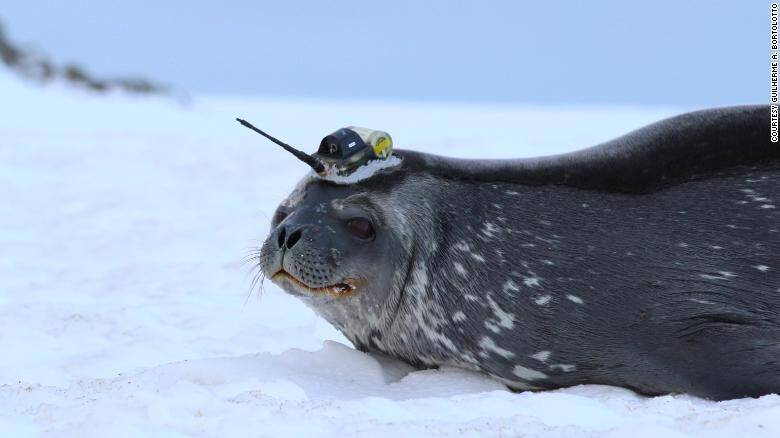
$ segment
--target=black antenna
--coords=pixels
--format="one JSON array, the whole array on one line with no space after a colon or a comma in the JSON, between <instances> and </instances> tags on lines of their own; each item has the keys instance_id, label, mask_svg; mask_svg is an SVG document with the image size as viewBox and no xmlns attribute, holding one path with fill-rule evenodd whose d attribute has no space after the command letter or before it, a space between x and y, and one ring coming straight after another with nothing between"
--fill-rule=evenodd
<instances>
[{"instance_id":1,"label":"black antenna","mask_svg":"<svg viewBox=\"0 0 780 438\"><path fill-rule=\"evenodd\" d=\"M260 134L276 144L280 146L308 165L317 173L323 172L325 168L322 162L316 158L289 145L279 140L257 128L250 123L240 118L235 119L242 125Z\"/></svg>"}]
</instances>

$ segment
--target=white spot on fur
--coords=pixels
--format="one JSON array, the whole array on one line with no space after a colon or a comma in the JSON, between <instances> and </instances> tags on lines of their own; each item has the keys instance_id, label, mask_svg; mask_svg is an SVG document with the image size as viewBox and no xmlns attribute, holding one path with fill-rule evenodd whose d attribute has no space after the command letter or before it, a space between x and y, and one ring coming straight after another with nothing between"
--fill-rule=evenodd
<instances>
[{"instance_id":1,"label":"white spot on fur","mask_svg":"<svg viewBox=\"0 0 780 438\"><path fill-rule=\"evenodd\" d=\"M575 370L576 370L576 366L571 364L553 364L548 367L551 369L559 369L564 372L571 372Z\"/></svg>"},{"instance_id":2,"label":"white spot on fur","mask_svg":"<svg viewBox=\"0 0 780 438\"><path fill-rule=\"evenodd\" d=\"M506 292L515 292L520 290L518 285L511 279L508 279L504 284L502 289Z\"/></svg>"},{"instance_id":3,"label":"white spot on fur","mask_svg":"<svg viewBox=\"0 0 780 438\"><path fill-rule=\"evenodd\" d=\"M462 264L458 262L454 262L453 265L456 271L460 274L464 276L465 276L468 274L466 270Z\"/></svg>"},{"instance_id":4,"label":"white spot on fur","mask_svg":"<svg viewBox=\"0 0 780 438\"><path fill-rule=\"evenodd\" d=\"M540 305L546 305L551 301L552 297L551 295L543 295L538 297L534 300L535 304Z\"/></svg>"},{"instance_id":5,"label":"white spot on fur","mask_svg":"<svg viewBox=\"0 0 780 438\"><path fill-rule=\"evenodd\" d=\"M478 366L479 362L471 353L461 353L460 357L467 362Z\"/></svg>"},{"instance_id":6,"label":"white spot on fur","mask_svg":"<svg viewBox=\"0 0 780 438\"><path fill-rule=\"evenodd\" d=\"M484 257L480 255L475 253L470 253L471 257L476 260L483 263L485 262L485 258Z\"/></svg>"},{"instance_id":7,"label":"white spot on fur","mask_svg":"<svg viewBox=\"0 0 780 438\"><path fill-rule=\"evenodd\" d=\"M452 315L452 320L455 322L462 322L467 320L468 319L464 312L460 311L456 312Z\"/></svg>"},{"instance_id":8,"label":"white spot on fur","mask_svg":"<svg viewBox=\"0 0 780 438\"><path fill-rule=\"evenodd\" d=\"M470 251L470 246L464 241L460 241L454 245L454 248L464 252Z\"/></svg>"},{"instance_id":9,"label":"white spot on fur","mask_svg":"<svg viewBox=\"0 0 780 438\"><path fill-rule=\"evenodd\" d=\"M525 286L532 287L539 287L541 278L535 276L533 277L528 277L524 278L523 282Z\"/></svg>"},{"instance_id":10,"label":"white spot on fur","mask_svg":"<svg viewBox=\"0 0 780 438\"><path fill-rule=\"evenodd\" d=\"M554 261L553 263L551 260L543 259L545 260L541 260L543 264L550 266L554 265Z\"/></svg>"},{"instance_id":11,"label":"white spot on fur","mask_svg":"<svg viewBox=\"0 0 780 438\"><path fill-rule=\"evenodd\" d=\"M760 208L765 209L773 209L777 207L775 205L767 204L763 204L765 205L761 205Z\"/></svg>"},{"instance_id":12,"label":"white spot on fur","mask_svg":"<svg viewBox=\"0 0 780 438\"><path fill-rule=\"evenodd\" d=\"M754 266L754 268L762 272L767 272L770 268L769 266L763 265L756 265L758 266Z\"/></svg>"},{"instance_id":13,"label":"white spot on fur","mask_svg":"<svg viewBox=\"0 0 780 438\"><path fill-rule=\"evenodd\" d=\"M544 351L540 351L532 355L530 355L530 357L540 361L542 362L546 362L550 357L552 352L545 350Z\"/></svg>"},{"instance_id":14,"label":"white spot on fur","mask_svg":"<svg viewBox=\"0 0 780 438\"><path fill-rule=\"evenodd\" d=\"M524 380L535 380L544 379L548 377L547 375L538 371L534 370L518 365L516 365L513 370L513 374L518 377Z\"/></svg>"},{"instance_id":15,"label":"white spot on fur","mask_svg":"<svg viewBox=\"0 0 780 438\"><path fill-rule=\"evenodd\" d=\"M566 298L575 303L580 304L584 304L584 301L579 297L575 295L569 294L568 295L567 293Z\"/></svg>"},{"instance_id":16,"label":"white spot on fur","mask_svg":"<svg viewBox=\"0 0 780 438\"><path fill-rule=\"evenodd\" d=\"M429 284L428 272L425 266L421 263L416 263L411 274L412 283L409 285L412 289L422 292Z\"/></svg>"},{"instance_id":17,"label":"white spot on fur","mask_svg":"<svg viewBox=\"0 0 780 438\"><path fill-rule=\"evenodd\" d=\"M493 311L499 325L504 328L511 329L514 327L514 314L509 313L505 311L488 295L487 297L488 303Z\"/></svg>"},{"instance_id":18,"label":"white spot on fur","mask_svg":"<svg viewBox=\"0 0 780 438\"><path fill-rule=\"evenodd\" d=\"M494 237L496 232L497 232L501 229L497 227L497 226L487 221L484 225L483 229L481 231L485 236L490 238Z\"/></svg>"},{"instance_id":19,"label":"white spot on fur","mask_svg":"<svg viewBox=\"0 0 780 438\"><path fill-rule=\"evenodd\" d=\"M488 351L493 352L503 357L508 359L514 357L514 353L508 350L502 348L495 344L492 338L485 336L480 340L479 345L484 351Z\"/></svg>"},{"instance_id":20,"label":"white spot on fur","mask_svg":"<svg viewBox=\"0 0 780 438\"><path fill-rule=\"evenodd\" d=\"M484 326L493 332L497 334L501 333L501 329L491 321L485 321L484 324Z\"/></svg>"},{"instance_id":21,"label":"white spot on fur","mask_svg":"<svg viewBox=\"0 0 780 438\"><path fill-rule=\"evenodd\" d=\"M700 274L700 277L705 279L712 280L727 280L733 277L736 277L736 274L729 272L723 271L719 271L718 275L706 274Z\"/></svg>"}]
</instances>

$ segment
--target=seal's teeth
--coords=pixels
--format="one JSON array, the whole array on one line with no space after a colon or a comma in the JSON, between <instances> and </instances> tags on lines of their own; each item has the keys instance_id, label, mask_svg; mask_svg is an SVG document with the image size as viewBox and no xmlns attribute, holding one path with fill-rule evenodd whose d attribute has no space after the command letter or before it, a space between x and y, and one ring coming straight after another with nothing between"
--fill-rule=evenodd
<instances>
[{"instance_id":1,"label":"seal's teeth","mask_svg":"<svg viewBox=\"0 0 780 438\"><path fill-rule=\"evenodd\" d=\"M340 283L333 286L333 291L338 294L344 294L352 291L354 288L352 285L344 283Z\"/></svg>"}]
</instances>

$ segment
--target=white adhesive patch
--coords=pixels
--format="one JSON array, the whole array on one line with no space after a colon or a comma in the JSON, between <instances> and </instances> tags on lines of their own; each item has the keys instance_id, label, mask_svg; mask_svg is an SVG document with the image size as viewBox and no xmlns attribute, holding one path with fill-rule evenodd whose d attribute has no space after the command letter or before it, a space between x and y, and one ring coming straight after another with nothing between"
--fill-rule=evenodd
<instances>
[{"instance_id":1,"label":"white adhesive patch","mask_svg":"<svg viewBox=\"0 0 780 438\"><path fill-rule=\"evenodd\" d=\"M383 160L373 160L368 162L362 166L358 167L353 173L345 176L338 175L336 169L332 167L326 170L326 176L316 175L320 178L337 184L346 185L352 184L370 178L380 171L386 169L396 167L402 165L402 160L395 156L391 156Z\"/></svg>"}]
</instances>

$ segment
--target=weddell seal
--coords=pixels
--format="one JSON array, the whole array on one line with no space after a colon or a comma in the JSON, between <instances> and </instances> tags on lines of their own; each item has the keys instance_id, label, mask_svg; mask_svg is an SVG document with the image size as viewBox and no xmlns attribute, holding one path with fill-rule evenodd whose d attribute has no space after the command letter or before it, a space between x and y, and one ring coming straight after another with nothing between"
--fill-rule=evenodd
<instances>
[{"instance_id":1,"label":"weddell seal","mask_svg":"<svg viewBox=\"0 0 780 438\"><path fill-rule=\"evenodd\" d=\"M483 372L518 390L544 390L582 384L604 384L630 388L642 394L688 393L717 400L780 392L780 146L770 143L768 106L742 106L694 112L663 120L598 146L562 155L528 159L492 160L453 159L400 149L382 159L364 160L352 174L340 167L338 138L367 139L352 128L324 140L317 154L309 155L267 136L297 153L314 169L279 206L257 260L265 276L304 302L341 331L360 350L385 353L419 367L454 366Z\"/></svg>"}]
</instances>

